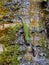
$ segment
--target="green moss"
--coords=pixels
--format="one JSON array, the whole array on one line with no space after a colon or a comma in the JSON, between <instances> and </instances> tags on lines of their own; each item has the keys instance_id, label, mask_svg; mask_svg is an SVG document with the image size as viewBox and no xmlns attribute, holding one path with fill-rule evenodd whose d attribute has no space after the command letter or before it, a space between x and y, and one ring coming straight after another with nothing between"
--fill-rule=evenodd
<instances>
[{"instance_id":1,"label":"green moss","mask_svg":"<svg viewBox=\"0 0 49 65\"><path fill-rule=\"evenodd\" d=\"M0 0L0 3L3 3L4 1L5 0Z\"/></svg>"},{"instance_id":2,"label":"green moss","mask_svg":"<svg viewBox=\"0 0 49 65\"><path fill-rule=\"evenodd\" d=\"M4 49L4 50L0 55L0 65L4 65L2 64L6 65L9 64L13 65L17 65L18 63L17 59L18 55L17 57L17 52L18 46L16 45L11 46L13 45L6 47L6 49ZM16 64L14 64L15 61Z\"/></svg>"},{"instance_id":3,"label":"green moss","mask_svg":"<svg viewBox=\"0 0 49 65\"><path fill-rule=\"evenodd\" d=\"M15 39L16 41L16 37L15 33L16 35L16 31L20 26L21 25L16 25L11 27L10 27L6 29L4 30L6 31L2 30L4 31L0 36L0 43L4 44L6 46L7 45L14 44Z\"/></svg>"},{"instance_id":4,"label":"green moss","mask_svg":"<svg viewBox=\"0 0 49 65\"><path fill-rule=\"evenodd\" d=\"M4 45L4 49L2 53L0 55L0 65L10 65L8 64L13 65L17 65L18 64L17 57L18 57L17 54L18 47L15 43L16 37L15 33L16 35L16 30L21 26L17 25L19 26L13 26L6 29L4 33L2 33L2 35L0 37L0 43ZM13 44L15 45L12 45Z\"/></svg>"}]
</instances>

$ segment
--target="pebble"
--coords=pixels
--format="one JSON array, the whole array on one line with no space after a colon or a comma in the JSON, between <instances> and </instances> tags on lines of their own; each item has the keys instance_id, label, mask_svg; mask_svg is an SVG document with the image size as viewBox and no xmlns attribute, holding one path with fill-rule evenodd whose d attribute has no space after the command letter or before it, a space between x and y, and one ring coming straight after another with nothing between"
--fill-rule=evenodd
<instances>
[{"instance_id":1,"label":"pebble","mask_svg":"<svg viewBox=\"0 0 49 65\"><path fill-rule=\"evenodd\" d=\"M19 63L20 62L22 61L22 57L20 55L18 58Z\"/></svg>"},{"instance_id":2,"label":"pebble","mask_svg":"<svg viewBox=\"0 0 49 65\"><path fill-rule=\"evenodd\" d=\"M28 46L27 48L27 52L32 52L32 50L31 46Z\"/></svg>"},{"instance_id":3,"label":"pebble","mask_svg":"<svg viewBox=\"0 0 49 65\"><path fill-rule=\"evenodd\" d=\"M34 28L30 28L30 32L35 33L36 32Z\"/></svg>"},{"instance_id":4,"label":"pebble","mask_svg":"<svg viewBox=\"0 0 49 65\"><path fill-rule=\"evenodd\" d=\"M24 46L20 46L18 50L19 52L23 52L26 51L26 47Z\"/></svg>"},{"instance_id":5,"label":"pebble","mask_svg":"<svg viewBox=\"0 0 49 65\"><path fill-rule=\"evenodd\" d=\"M30 65L30 62L28 62L28 65Z\"/></svg>"},{"instance_id":6,"label":"pebble","mask_svg":"<svg viewBox=\"0 0 49 65\"><path fill-rule=\"evenodd\" d=\"M23 29L19 30L19 33L23 34L23 30L21 30Z\"/></svg>"},{"instance_id":7,"label":"pebble","mask_svg":"<svg viewBox=\"0 0 49 65\"><path fill-rule=\"evenodd\" d=\"M24 59L27 61L32 61L32 57L33 57L31 53L27 53L24 55Z\"/></svg>"},{"instance_id":8,"label":"pebble","mask_svg":"<svg viewBox=\"0 0 49 65\"><path fill-rule=\"evenodd\" d=\"M15 42L17 43L15 44L23 45L24 43L24 38L23 40L20 36Z\"/></svg>"}]
</instances>

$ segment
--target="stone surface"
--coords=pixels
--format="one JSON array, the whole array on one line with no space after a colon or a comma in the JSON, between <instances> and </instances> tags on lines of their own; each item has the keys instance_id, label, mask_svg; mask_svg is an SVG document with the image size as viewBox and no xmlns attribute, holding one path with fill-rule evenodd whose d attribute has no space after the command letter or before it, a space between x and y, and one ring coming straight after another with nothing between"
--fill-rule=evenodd
<instances>
[{"instance_id":1,"label":"stone surface","mask_svg":"<svg viewBox=\"0 0 49 65\"><path fill-rule=\"evenodd\" d=\"M23 52L26 51L26 47L24 46L20 46L18 50L19 52Z\"/></svg>"},{"instance_id":2,"label":"stone surface","mask_svg":"<svg viewBox=\"0 0 49 65\"><path fill-rule=\"evenodd\" d=\"M20 55L18 58L18 62L22 62L22 57Z\"/></svg>"},{"instance_id":3,"label":"stone surface","mask_svg":"<svg viewBox=\"0 0 49 65\"><path fill-rule=\"evenodd\" d=\"M26 52L32 52L32 50L31 46L28 46L26 50L28 51Z\"/></svg>"},{"instance_id":4,"label":"stone surface","mask_svg":"<svg viewBox=\"0 0 49 65\"><path fill-rule=\"evenodd\" d=\"M31 53L27 53L24 55L24 59L28 61L32 61L32 57L33 57Z\"/></svg>"}]
</instances>

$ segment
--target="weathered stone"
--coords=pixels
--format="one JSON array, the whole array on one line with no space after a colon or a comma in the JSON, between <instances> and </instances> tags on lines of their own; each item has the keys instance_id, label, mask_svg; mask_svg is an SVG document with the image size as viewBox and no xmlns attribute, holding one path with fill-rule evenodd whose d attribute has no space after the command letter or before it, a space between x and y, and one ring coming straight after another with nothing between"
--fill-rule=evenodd
<instances>
[{"instance_id":1,"label":"weathered stone","mask_svg":"<svg viewBox=\"0 0 49 65\"><path fill-rule=\"evenodd\" d=\"M24 55L24 59L27 61L32 61L32 57L33 57L31 53L27 53Z\"/></svg>"},{"instance_id":2,"label":"weathered stone","mask_svg":"<svg viewBox=\"0 0 49 65\"><path fill-rule=\"evenodd\" d=\"M23 30L21 28L18 32L21 34L23 34Z\"/></svg>"},{"instance_id":3,"label":"weathered stone","mask_svg":"<svg viewBox=\"0 0 49 65\"><path fill-rule=\"evenodd\" d=\"M32 52L32 50L31 46L28 46L27 48L27 52Z\"/></svg>"},{"instance_id":4,"label":"weathered stone","mask_svg":"<svg viewBox=\"0 0 49 65\"><path fill-rule=\"evenodd\" d=\"M22 57L20 55L18 58L19 63L20 62L22 61Z\"/></svg>"},{"instance_id":5,"label":"weathered stone","mask_svg":"<svg viewBox=\"0 0 49 65\"><path fill-rule=\"evenodd\" d=\"M26 47L24 46L20 46L18 50L19 52L23 52L26 51Z\"/></svg>"},{"instance_id":6,"label":"weathered stone","mask_svg":"<svg viewBox=\"0 0 49 65\"><path fill-rule=\"evenodd\" d=\"M36 31L34 28L30 28L30 32L33 33L37 32Z\"/></svg>"},{"instance_id":7,"label":"weathered stone","mask_svg":"<svg viewBox=\"0 0 49 65\"><path fill-rule=\"evenodd\" d=\"M24 40L22 36L20 36L16 39L15 43L16 41L16 44L23 45L24 44Z\"/></svg>"}]
</instances>

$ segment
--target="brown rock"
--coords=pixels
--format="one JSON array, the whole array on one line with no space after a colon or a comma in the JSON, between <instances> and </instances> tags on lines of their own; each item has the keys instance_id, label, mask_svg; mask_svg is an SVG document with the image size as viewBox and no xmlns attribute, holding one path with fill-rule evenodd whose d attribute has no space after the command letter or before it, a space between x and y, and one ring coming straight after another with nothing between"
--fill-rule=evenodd
<instances>
[{"instance_id":1,"label":"brown rock","mask_svg":"<svg viewBox=\"0 0 49 65\"><path fill-rule=\"evenodd\" d=\"M28 46L27 48L27 52L32 52L32 50L31 46Z\"/></svg>"}]
</instances>

